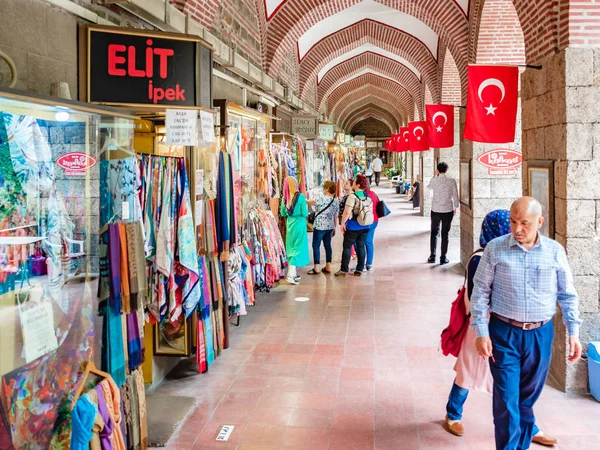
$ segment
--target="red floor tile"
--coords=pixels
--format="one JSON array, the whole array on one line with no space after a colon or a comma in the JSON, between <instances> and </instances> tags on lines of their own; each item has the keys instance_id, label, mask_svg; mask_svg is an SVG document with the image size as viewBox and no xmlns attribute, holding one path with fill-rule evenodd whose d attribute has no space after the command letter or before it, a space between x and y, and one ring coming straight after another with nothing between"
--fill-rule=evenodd
<instances>
[{"instance_id":1,"label":"red floor tile","mask_svg":"<svg viewBox=\"0 0 600 450\"><path fill-rule=\"evenodd\" d=\"M316 428L290 428L287 433L285 444L285 449L302 450L329 450L331 430L330 429Z\"/></svg>"},{"instance_id":2,"label":"red floor tile","mask_svg":"<svg viewBox=\"0 0 600 450\"><path fill-rule=\"evenodd\" d=\"M333 394L313 393L308 392L304 392L300 394L298 402L296 407L303 409L330 410L334 410L336 406L337 395Z\"/></svg>"},{"instance_id":3,"label":"red floor tile","mask_svg":"<svg viewBox=\"0 0 600 450\"><path fill-rule=\"evenodd\" d=\"M332 410L314 409L296 409L292 419L290 425L294 427L311 428L330 428L333 421L334 413Z\"/></svg>"}]
</instances>

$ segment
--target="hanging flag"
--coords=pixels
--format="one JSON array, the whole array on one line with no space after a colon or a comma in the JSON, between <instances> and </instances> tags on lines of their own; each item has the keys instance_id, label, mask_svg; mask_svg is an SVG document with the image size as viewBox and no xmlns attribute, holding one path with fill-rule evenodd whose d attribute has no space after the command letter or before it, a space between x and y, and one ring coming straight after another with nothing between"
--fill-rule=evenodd
<instances>
[{"instance_id":1,"label":"hanging flag","mask_svg":"<svg viewBox=\"0 0 600 450\"><path fill-rule=\"evenodd\" d=\"M429 144L427 132L427 121L416 121L409 123L409 143L411 152L416 152L425 151L429 150Z\"/></svg>"},{"instance_id":2,"label":"hanging flag","mask_svg":"<svg viewBox=\"0 0 600 450\"><path fill-rule=\"evenodd\" d=\"M400 152L405 152L410 150L409 135L409 128L407 127L401 127L400 130L400 138L398 143Z\"/></svg>"},{"instance_id":3,"label":"hanging flag","mask_svg":"<svg viewBox=\"0 0 600 450\"><path fill-rule=\"evenodd\" d=\"M391 146L392 150L394 153L398 153L400 150L400 148L398 146L398 140L400 139L400 135L398 134L392 134L392 141Z\"/></svg>"},{"instance_id":4,"label":"hanging flag","mask_svg":"<svg viewBox=\"0 0 600 450\"><path fill-rule=\"evenodd\" d=\"M448 148L454 146L454 105L448 105L436 104L434 105L426 105L427 128L430 148Z\"/></svg>"},{"instance_id":5,"label":"hanging flag","mask_svg":"<svg viewBox=\"0 0 600 450\"><path fill-rule=\"evenodd\" d=\"M514 143L518 101L518 68L514 66L482 66L474 65L468 67L468 92L466 122L464 134L464 138L472 141L486 143Z\"/></svg>"},{"instance_id":6,"label":"hanging flag","mask_svg":"<svg viewBox=\"0 0 600 450\"><path fill-rule=\"evenodd\" d=\"M391 143L391 138L387 138L385 141L384 146L385 149L389 151L394 151L391 148L390 141Z\"/></svg>"}]
</instances>

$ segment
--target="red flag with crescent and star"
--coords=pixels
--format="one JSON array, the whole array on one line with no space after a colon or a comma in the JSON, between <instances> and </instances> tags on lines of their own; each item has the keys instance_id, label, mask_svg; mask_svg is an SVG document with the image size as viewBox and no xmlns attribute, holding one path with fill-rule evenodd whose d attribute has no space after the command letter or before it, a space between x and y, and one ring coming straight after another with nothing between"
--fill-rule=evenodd
<instances>
[{"instance_id":1,"label":"red flag with crescent and star","mask_svg":"<svg viewBox=\"0 0 600 450\"><path fill-rule=\"evenodd\" d=\"M433 148L448 148L454 146L454 105L449 105L436 104L432 105L426 105L426 112L428 131L429 145Z\"/></svg>"},{"instance_id":2,"label":"red flag with crescent and star","mask_svg":"<svg viewBox=\"0 0 600 450\"><path fill-rule=\"evenodd\" d=\"M416 121L409 123L409 143L411 152L416 152L425 151L429 150L429 142L427 132L427 121Z\"/></svg>"},{"instance_id":3,"label":"red flag with crescent and star","mask_svg":"<svg viewBox=\"0 0 600 450\"><path fill-rule=\"evenodd\" d=\"M400 153L401 152L405 152L410 150L409 138L409 134L410 132L408 127L401 127L399 136L400 136L398 143Z\"/></svg>"},{"instance_id":4,"label":"red flag with crescent and star","mask_svg":"<svg viewBox=\"0 0 600 450\"><path fill-rule=\"evenodd\" d=\"M470 65L468 69L468 93L466 119L464 138L475 142L490 143L514 143L518 102L518 66L492 66Z\"/></svg>"}]
</instances>

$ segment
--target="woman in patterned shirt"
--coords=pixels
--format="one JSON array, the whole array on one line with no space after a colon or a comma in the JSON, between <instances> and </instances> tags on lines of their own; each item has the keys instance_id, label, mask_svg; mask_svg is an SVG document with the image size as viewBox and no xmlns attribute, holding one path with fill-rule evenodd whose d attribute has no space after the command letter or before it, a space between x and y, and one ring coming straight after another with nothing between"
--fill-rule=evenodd
<instances>
[{"instance_id":1,"label":"woman in patterned shirt","mask_svg":"<svg viewBox=\"0 0 600 450\"><path fill-rule=\"evenodd\" d=\"M314 268L309 271L307 275L316 275L321 273L320 262L320 247L322 241L325 248L326 256L326 264L322 271L324 273L329 274L331 270L332 252L331 240L335 232L337 215L339 211L339 203L337 198L335 198L336 190L336 183L332 181L325 181L323 188L323 195L314 200L309 200L308 203L316 207L317 214L315 219L312 245L313 249Z\"/></svg>"}]
</instances>

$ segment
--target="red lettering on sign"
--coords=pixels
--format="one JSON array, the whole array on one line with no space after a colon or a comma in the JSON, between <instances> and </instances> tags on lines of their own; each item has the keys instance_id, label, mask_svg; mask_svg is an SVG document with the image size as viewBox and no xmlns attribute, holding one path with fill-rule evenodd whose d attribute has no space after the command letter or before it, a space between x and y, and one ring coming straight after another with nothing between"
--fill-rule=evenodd
<instances>
[{"instance_id":1,"label":"red lettering on sign","mask_svg":"<svg viewBox=\"0 0 600 450\"><path fill-rule=\"evenodd\" d=\"M115 76L125 76L127 72L123 69L118 69L116 64L122 64L126 62L126 58L122 56L117 56L117 53L126 51L126 46L118 44L110 44L108 47L108 74Z\"/></svg>"},{"instance_id":2,"label":"red lettering on sign","mask_svg":"<svg viewBox=\"0 0 600 450\"><path fill-rule=\"evenodd\" d=\"M64 169L65 176L81 176L85 175L87 170L96 164L96 160L92 156L79 152L72 152L60 156L56 162L58 166Z\"/></svg>"},{"instance_id":3,"label":"red lettering on sign","mask_svg":"<svg viewBox=\"0 0 600 450\"><path fill-rule=\"evenodd\" d=\"M150 79L149 83L148 94L148 98L153 101L154 105L165 99L171 101L185 101L185 89L181 89L181 85L177 84L174 89L170 88L164 89L160 87L154 87L152 82Z\"/></svg>"},{"instance_id":4,"label":"red lettering on sign","mask_svg":"<svg viewBox=\"0 0 600 450\"><path fill-rule=\"evenodd\" d=\"M174 55L174 50L170 49L164 49L158 48L154 50L154 54L159 56L159 76L164 79L168 77L167 63L168 57Z\"/></svg>"},{"instance_id":5,"label":"red lettering on sign","mask_svg":"<svg viewBox=\"0 0 600 450\"><path fill-rule=\"evenodd\" d=\"M522 154L518 151L506 148L500 148L496 149L490 150L478 156L478 162L488 168L490 174L510 174L515 173L517 167L519 167L522 163Z\"/></svg>"}]
</instances>

